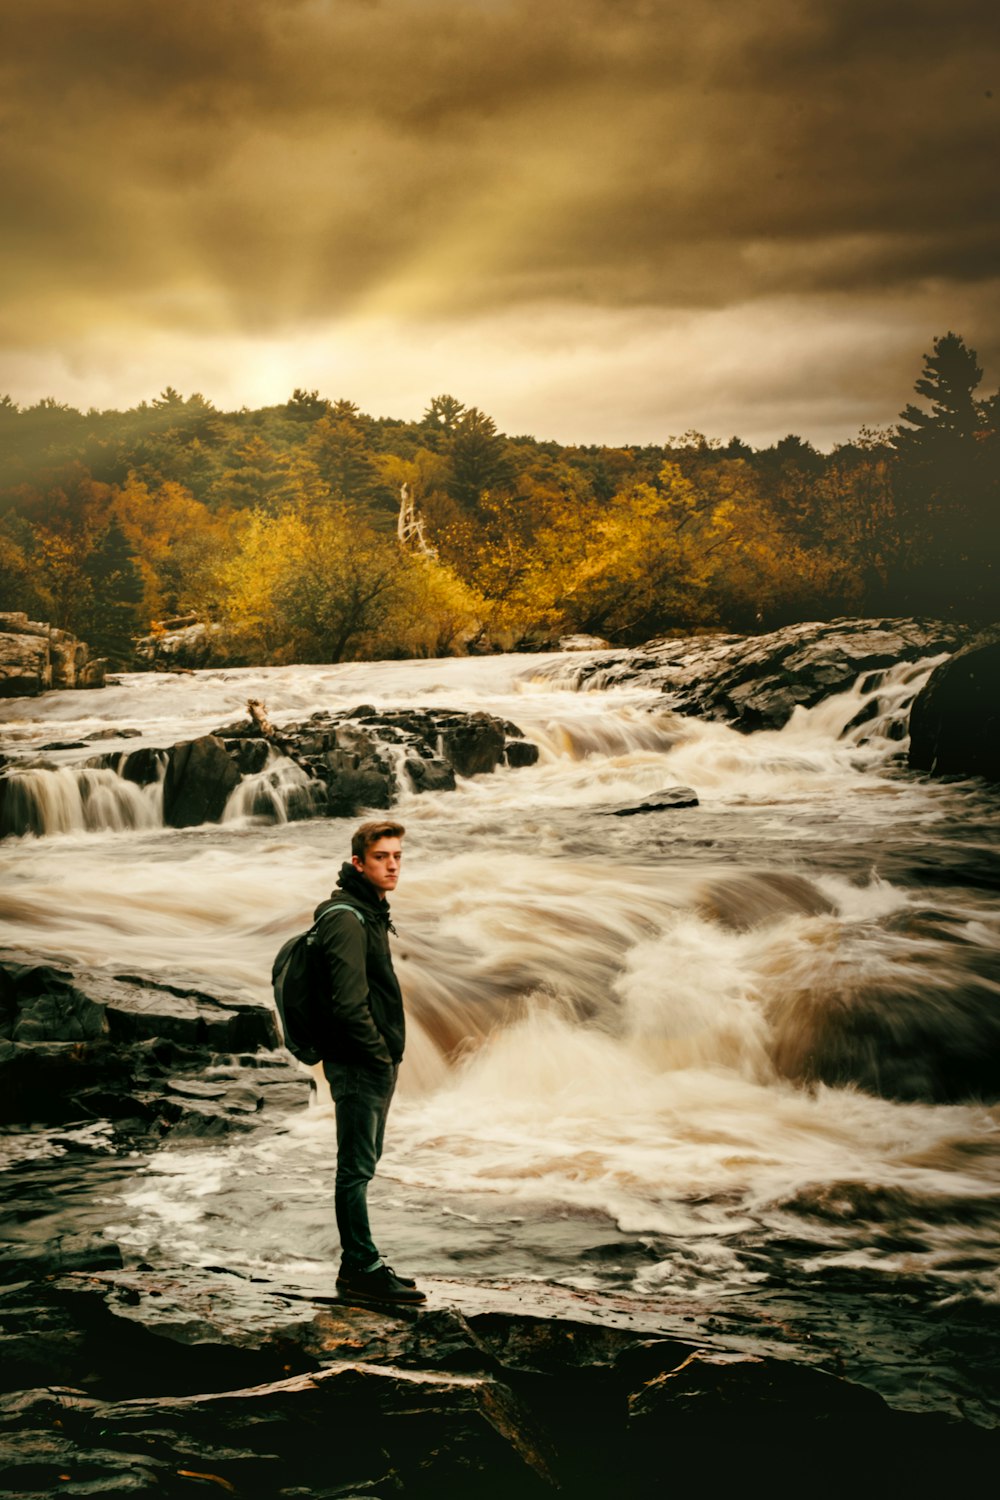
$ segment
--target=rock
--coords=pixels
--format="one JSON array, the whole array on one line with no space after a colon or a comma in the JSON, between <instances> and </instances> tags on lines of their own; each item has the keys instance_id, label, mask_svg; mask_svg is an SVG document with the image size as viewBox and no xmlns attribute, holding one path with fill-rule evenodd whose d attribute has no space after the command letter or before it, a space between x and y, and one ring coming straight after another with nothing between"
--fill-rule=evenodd
<instances>
[{"instance_id":1,"label":"rock","mask_svg":"<svg viewBox=\"0 0 1000 1500\"><path fill-rule=\"evenodd\" d=\"M121 762L119 774L125 779L141 786L151 784L159 779L168 758L168 752L150 748L144 748L128 753Z\"/></svg>"},{"instance_id":2,"label":"rock","mask_svg":"<svg viewBox=\"0 0 1000 1500\"><path fill-rule=\"evenodd\" d=\"M163 817L166 825L180 828L221 820L228 798L241 779L238 767L227 753L222 740L213 735L205 735L196 740L175 745L169 753L164 784Z\"/></svg>"},{"instance_id":3,"label":"rock","mask_svg":"<svg viewBox=\"0 0 1000 1500\"><path fill-rule=\"evenodd\" d=\"M214 733L164 749L147 747L127 753L109 750L72 769L111 771L142 787L163 779L163 818L166 825L180 828L221 821L226 812L273 821L319 817L353 817L368 809L390 809L399 795L401 770L414 792L454 790L456 773L467 776L491 772L497 764L528 765L538 759L537 747L524 739L518 727L487 714L440 709L377 710L364 705L348 714L315 713L306 721L274 727L266 738L252 719L227 724ZM35 767L30 778L0 775L0 830L6 833L45 832L56 786L51 778L66 774L51 767ZM59 742L53 749L84 748L85 741ZM240 787L239 800L230 808L230 797ZM88 787L80 782L80 796L86 796Z\"/></svg>"},{"instance_id":4,"label":"rock","mask_svg":"<svg viewBox=\"0 0 1000 1500\"><path fill-rule=\"evenodd\" d=\"M529 766L536 764L539 758L539 750L537 745L523 738L514 738L506 740L504 748L504 759L507 765L513 768L517 768Z\"/></svg>"},{"instance_id":5,"label":"rock","mask_svg":"<svg viewBox=\"0 0 1000 1500\"><path fill-rule=\"evenodd\" d=\"M442 753L458 775L469 777L492 772L503 760L506 737L501 722L484 713L473 713L464 722L444 726L441 735Z\"/></svg>"},{"instance_id":6,"label":"rock","mask_svg":"<svg viewBox=\"0 0 1000 1500\"><path fill-rule=\"evenodd\" d=\"M661 1491L665 1463L673 1486L745 1482L748 1454L774 1455L807 1467L819 1451L840 1489L863 1456L865 1475L902 1476L917 1494L928 1472L991 1471L1000 1449L997 1433L923 1414L895 1412L873 1392L811 1365L730 1348L694 1329L684 1339L655 1332L665 1316L662 1300L627 1299L615 1312L612 1299L534 1284L497 1289L469 1282L428 1285L440 1305L405 1312L356 1307L207 1268L125 1269L94 1266L30 1275L1 1293L3 1369L9 1394L0 1399L1 1472L12 1491L25 1494L124 1493L141 1484L156 1493L183 1496L197 1483L242 1496L385 1497L504 1500L511 1495L642 1500ZM539 1309L532 1315L510 1310L523 1296ZM465 1315L450 1303L457 1299L480 1309ZM586 1316L566 1316L570 1301Z\"/></svg>"},{"instance_id":7,"label":"rock","mask_svg":"<svg viewBox=\"0 0 1000 1500\"><path fill-rule=\"evenodd\" d=\"M696 1351L676 1367L651 1379L628 1398L627 1465L633 1480L662 1473L663 1453L670 1453L681 1474L693 1476L710 1455L713 1487L743 1482L748 1453L780 1452L784 1461L802 1462L822 1447L834 1464L837 1450L870 1453L872 1444L884 1443L892 1424L890 1412L878 1395L801 1364L733 1352Z\"/></svg>"},{"instance_id":8,"label":"rock","mask_svg":"<svg viewBox=\"0 0 1000 1500\"><path fill-rule=\"evenodd\" d=\"M604 639L593 635L581 634L562 636L558 642L559 650L564 651L589 651L605 649L610 649L611 643Z\"/></svg>"},{"instance_id":9,"label":"rock","mask_svg":"<svg viewBox=\"0 0 1000 1500\"><path fill-rule=\"evenodd\" d=\"M602 687L640 680L644 686L657 686L671 697L671 705L677 712L722 720L745 732L783 727L798 706L811 707L830 696L850 689L861 675L956 649L967 633L960 626L912 619L841 619L832 621L797 624L760 636L719 635L658 641L581 665L580 684L599 678Z\"/></svg>"},{"instance_id":10,"label":"rock","mask_svg":"<svg viewBox=\"0 0 1000 1500\"><path fill-rule=\"evenodd\" d=\"M161 628L135 642L135 656L138 669L169 670L193 670L226 663L229 658L222 627L215 623L199 621L194 617L188 616L182 619L164 622Z\"/></svg>"},{"instance_id":11,"label":"rock","mask_svg":"<svg viewBox=\"0 0 1000 1500\"><path fill-rule=\"evenodd\" d=\"M967 646L937 668L915 700L910 715L909 766L935 775L982 776L991 781L1000 781L1000 640Z\"/></svg>"},{"instance_id":12,"label":"rock","mask_svg":"<svg viewBox=\"0 0 1000 1500\"><path fill-rule=\"evenodd\" d=\"M682 786L674 786L650 795L635 804L626 804L607 811L606 815L621 817L699 806L699 799L695 791L690 788Z\"/></svg>"},{"instance_id":13,"label":"rock","mask_svg":"<svg viewBox=\"0 0 1000 1500\"><path fill-rule=\"evenodd\" d=\"M93 1115L147 1122L196 1114L238 1122L261 1109L273 1083L284 1089L294 1079L299 1094L308 1081L283 1053L269 1065L278 1075L270 1080L257 1072L246 1078L246 1055L265 1049L269 1057L280 1044L275 1017L270 1007L132 976L88 971L69 972L10 952L0 959L0 1121L65 1121ZM206 1082L198 1076L209 1063L217 1067L220 1056L228 1063L231 1075Z\"/></svg>"},{"instance_id":14,"label":"rock","mask_svg":"<svg viewBox=\"0 0 1000 1500\"><path fill-rule=\"evenodd\" d=\"M409 778L414 791L418 793L454 790L456 783L454 769L444 761L436 757L421 758L410 756L404 763L404 768Z\"/></svg>"},{"instance_id":15,"label":"rock","mask_svg":"<svg viewBox=\"0 0 1000 1500\"><path fill-rule=\"evenodd\" d=\"M38 633L39 627L19 631L7 621L23 619L26 627L36 625L24 616L7 615L0 616L0 696L7 697L37 695L50 689L52 684L52 671L48 639Z\"/></svg>"},{"instance_id":16,"label":"rock","mask_svg":"<svg viewBox=\"0 0 1000 1500\"><path fill-rule=\"evenodd\" d=\"M2 612L0 616L0 697L32 696L52 689L103 687L106 662L101 661L90 662L87 646L69 633L44 623L29 620L26 614L19 612Z\"/></svg>"}]
</instances>

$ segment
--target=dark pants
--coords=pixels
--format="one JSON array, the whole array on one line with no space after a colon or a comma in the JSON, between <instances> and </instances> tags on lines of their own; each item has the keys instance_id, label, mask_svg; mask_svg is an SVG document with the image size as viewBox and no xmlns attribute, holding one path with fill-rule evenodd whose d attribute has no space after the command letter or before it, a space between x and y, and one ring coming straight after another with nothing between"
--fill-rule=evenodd
<instances>
[{"instance_id":1,"label":"dark pants","mask_svg":"<svg viewBox=\"0 0 1000 1500\"><path fill-rule=\"evenodd\" d=\"M386 1120L396 1084L398 1066L392 1065L376 1069L354 1064L325 1062L324 1070L335 1103L337 1138L337 1163L335 1185L335 1210L342 1251L342 1265L348 1270L366 1270L379 1260L379 1253L372 1239L367 1209L367 1190L382 1152Z\"/></svg>"}]
</instances>

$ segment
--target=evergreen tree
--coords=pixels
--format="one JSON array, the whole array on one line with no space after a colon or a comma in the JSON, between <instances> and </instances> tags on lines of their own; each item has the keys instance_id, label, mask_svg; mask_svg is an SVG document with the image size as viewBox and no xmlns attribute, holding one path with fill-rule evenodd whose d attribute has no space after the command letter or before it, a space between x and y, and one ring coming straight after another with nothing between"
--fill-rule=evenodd
<instances>
[{"instance_id":1,"label":"evergreen tree","mask_svg":"<svg viewBox=\"0 0 1000 1500\"><path fill-rule=\"evenodd\" d=\"M452 473L449 489L452 496L459 504L469 509L474 508L485 491L506 490L512 479L511 465L503 439L499 436L493 419L474 406L465 412L455 426L448 447Z\"/></svg>"},{"instance_id":2,"label":"evergreen tree","mask_svg":"<svg viewBox=\"0 0 1000 1500\"><path fill-rule=\"evenodd\" d=\"M108 657L115 665L126 665L131 661L134 637L139 631L141 623L140 605L145 591L142 576L131 554L128 542L117 519L113 517L99 542L87 559L86 569L93 591L89 621L86 627L87 640L93 654Z\"/></svg>"}]
</instances>

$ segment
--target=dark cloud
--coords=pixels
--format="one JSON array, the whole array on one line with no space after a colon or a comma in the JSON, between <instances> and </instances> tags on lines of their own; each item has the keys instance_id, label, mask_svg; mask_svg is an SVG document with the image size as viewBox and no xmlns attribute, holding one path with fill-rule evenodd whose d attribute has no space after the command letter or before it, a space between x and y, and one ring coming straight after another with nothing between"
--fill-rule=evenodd
<instances>
[{"instance_id":1,"label":"dark cloud","mask_svg":"<svg viewBox=\"0 0 1000 1500\"><path fill-rule=\"evenodd\" d=\"M575 0L539 7L530 0L212 0L8 0L0 65L0 183L8 226L0 253L0 338L18 346L110 325L257 331L370 310L395 317L463 316L541 300L611 307L718 307L782 293L821 294L979 281L1000 265L998 19L994 1L768 0L753 5Z\"/></svg>"}]
</instances>

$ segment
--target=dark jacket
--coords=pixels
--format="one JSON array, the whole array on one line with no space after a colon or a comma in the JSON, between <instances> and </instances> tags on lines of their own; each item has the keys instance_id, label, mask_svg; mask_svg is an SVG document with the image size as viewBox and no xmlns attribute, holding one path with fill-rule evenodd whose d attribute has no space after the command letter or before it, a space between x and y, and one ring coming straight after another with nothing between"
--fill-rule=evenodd
<instances>
[{"instance_id":1,"label":"dark jacket","mask_svg":"<svg viewBox=\"0 0 1000 1500\"><path fill-rule=\"evenodd\" d=\"M368 1067L400 1062L404 1052L405 1026L401 992L392 965L388 936L391 924L388 902L379 898L376 889L347 862L338 876L338 889L315 910L314 921L319 923L315 938L330 985L331 1006L322 1041L324 1061L359 1063ZM363 917L363 922L347 907L358 909Z\"/></svg>"}]
</instances>

